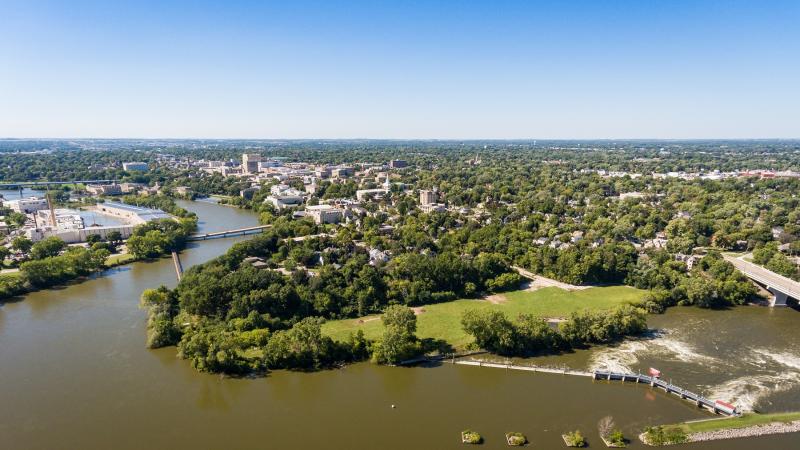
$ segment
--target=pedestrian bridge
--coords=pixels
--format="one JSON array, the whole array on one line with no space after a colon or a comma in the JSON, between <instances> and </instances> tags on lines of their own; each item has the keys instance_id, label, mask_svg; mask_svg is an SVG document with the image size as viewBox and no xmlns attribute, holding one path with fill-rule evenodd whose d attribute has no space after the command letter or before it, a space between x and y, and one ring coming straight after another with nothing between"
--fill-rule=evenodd
<instances>
[{"instance_id":1,"label":"pedestrian bridge","mask_svg":"<svg viewBox=\"0 0 800 450\"><path fill-rule=\"evenodd\" d=\"M194 234L189 236L187 240L190 241L197 241L221 238L254 234L259 234L263 232L263 230L271 227L271 225L260 225L257 226L235 229L216 232Z\"/></svg>"},{"instance_id":2,"label":"pedestrian bridge","mask_svg":"<svg viewBox=\"0 0 800 450\"><path fill-rule=\"evenodd\" d=\"M800 282L798 282L773 272L763 267L744 260L744 256L736 257L724 254L724 258L750 279L765 287L773 296L769 306L786 306L788 298L792 298L796 300L800 300Z\"/></svg>"}]
</instances>

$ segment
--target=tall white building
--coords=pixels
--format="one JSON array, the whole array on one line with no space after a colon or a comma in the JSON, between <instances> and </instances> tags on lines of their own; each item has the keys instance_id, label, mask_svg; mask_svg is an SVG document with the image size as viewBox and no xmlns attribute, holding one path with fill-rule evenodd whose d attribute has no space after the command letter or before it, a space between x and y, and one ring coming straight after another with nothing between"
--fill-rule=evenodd
<instances>
[{"instance_id":1,"label":"tall white building","mask_svg":"<svg viewBox=\"0 0 800 450\"><path fill-rule=\"evenodd\" d=\"M437 192L433 190L420 190L420 205L426 205L433 204L437 202Z\"/></svg>"}]
</instances>

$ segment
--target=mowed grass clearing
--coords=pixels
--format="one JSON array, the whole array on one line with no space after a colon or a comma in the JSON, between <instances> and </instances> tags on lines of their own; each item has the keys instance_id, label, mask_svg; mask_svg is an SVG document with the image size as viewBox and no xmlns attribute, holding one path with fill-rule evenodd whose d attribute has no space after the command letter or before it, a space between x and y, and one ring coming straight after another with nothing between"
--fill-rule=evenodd
<instances>
[{"instance_id":1,"label":"mowed grass clearing","mask_svg":"<svg viewBox=\"0 0 800 450\"><path fill-rule=\"evenodd\" d=\"M472 309L503 311L507 317L513 320L520 314L529 314L549 318L567 317L573 312L585 309L594 310L607 310L621 304L636 303L644 297L646 291L624 286L613 286L609 287L598 287L575 291L568 291L553 287L530 291L521 290L504 293L505 301L498 304L479 299L464 299L443 303L423 306L424 311L417 316L417 337L422 338L442 339L457 349L462 349L473 340L462 329L460 321L464 311ZM329 321L322 326L323 333L336 340L344 340L352 333L362 329L367 339L377 339L381 336L383 329L379 314L355 319Z\"/></svg>"}]
</instances>

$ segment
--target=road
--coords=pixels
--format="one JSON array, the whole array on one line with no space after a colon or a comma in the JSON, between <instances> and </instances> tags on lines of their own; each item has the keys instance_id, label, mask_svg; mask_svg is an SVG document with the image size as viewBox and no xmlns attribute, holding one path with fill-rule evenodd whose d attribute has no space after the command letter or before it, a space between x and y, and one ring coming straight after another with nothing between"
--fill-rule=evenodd
<instances>
[{"instance_id":1,"label":"road","mask_svg":"<svg viewBox=\"0 0 800 450\"><path fill-rule=\"evenodd\" d=\"M747 261L743 258L748 257L752 257L752 254L748 254L738 257L727 255L722 255L726 260L730 262L739 270L747 276L755 281L796 299L800 299L800 283L771 271L765 268Z\"/></svg>"}]
</instances>

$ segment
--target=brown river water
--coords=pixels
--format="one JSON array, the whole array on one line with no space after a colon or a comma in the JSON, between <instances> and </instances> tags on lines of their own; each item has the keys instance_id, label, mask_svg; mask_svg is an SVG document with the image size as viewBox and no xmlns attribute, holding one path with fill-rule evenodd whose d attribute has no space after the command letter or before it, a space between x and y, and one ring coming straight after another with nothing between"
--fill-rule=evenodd
<instances>
[{"instance_id":1,"label":"brown river water","mask_svg":"<svg viewBox=\"0 0 800 450\"><path fill-rule=\"evenodd\" d=\"M144 347L145 314L137 306L142 289L176 282L170 259L119 267L79 284L30 294L22 300L0 305L0 449L452 449L461 448L459 432L468 427L481 433L487 442L480 448L505 449L504 432L525 432L535 449L563 448L560 433L580 428L593 448L603 447L596 433L596 421L609 414L631 439L646 425L711 417L676 398L640 385L599 382L586 378L444 364L429 367L391 368L364 363L317 373L274 372L263 378L235 379L198 373L176 357L174 347L151 352ZM761 411L800 410L800 348L797 337L800 312L747 307L723 311L676 308L648 320L655 332L649 338L625 342L618 346L521 361L525 363L586 369L598 367L645 371L655 366L680 386ZM254 214L205 202L182 203L200 216L202 231L213 231L257 224ZM675 447L705 449L800 448L800 433ZM237 239L220 239L195 244L181 254L185 266L200 263L224 252ZM643 448L634 438L629 448Z\"/></svg>"}]
</instances>

